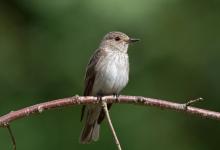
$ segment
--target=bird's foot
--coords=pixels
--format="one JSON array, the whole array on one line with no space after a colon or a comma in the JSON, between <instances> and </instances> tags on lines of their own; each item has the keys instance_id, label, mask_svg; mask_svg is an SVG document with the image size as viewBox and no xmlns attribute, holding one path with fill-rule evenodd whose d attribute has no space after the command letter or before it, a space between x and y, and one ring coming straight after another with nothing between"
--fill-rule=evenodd
<instances>
[{"instance_id":1,"label":"bird's foot","mask_svg":"<svg viewBox=\"0 0 220 150\"><path fill-rule=\"evenodd\" d=\"M121 96L117 93L114 93L113 95L117 103L118 101L119 103L119 96Z\"/></svg>"},{"instance_id":2,"label":"bird's foot","mask_svg":"<svg viewBox=\"0 0 220 150\"><path fill-rule=\"evenodd\" d=\"M100 95L97 96L98 103L102 103L102 96Z\"/></svg>"}]
</instances>

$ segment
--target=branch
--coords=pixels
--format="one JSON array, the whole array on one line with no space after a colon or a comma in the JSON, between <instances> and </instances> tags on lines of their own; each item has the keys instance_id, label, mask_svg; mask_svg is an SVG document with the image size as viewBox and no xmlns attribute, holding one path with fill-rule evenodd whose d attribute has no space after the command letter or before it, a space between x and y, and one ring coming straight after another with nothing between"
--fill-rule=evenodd
<instances>
[{"instance_id":1,"label":"branch","mask_svg":"<svg viewBox=\"0 0 220 150\"><path fill-rule=\"evenodd\" d=\"M204 118L212 119L220 121L220 113L208 110L198 108L194 107L188 106L185 104L181 104L173 102L162 100L137 96L124 96L122 95L117 98L114 96L105 96L101 98L106 101L108 103L117 103L134 104L141 105L146 106L144 105L151 106L166 109L175 110L180 112L184 112L188 114L195 115ZM38 104L21 109L16 111L12 111L9 113L5 115L0 117L0 127L7 127L11 122L21 118L27 117L35 113L41 113L46 110L61 107L63 107L75 105L96 104L100 103L100 101L96 98L98 97L88 96L85 97L81 96L75 96L73 97L65 98L51 101Z\"/></svg>"},{"instance_id":2,"label":"branch","mask_svg":"<svg viewBox=\"0 0 220 150\"><path fill-rule=\"evenodd\" d=\"M117 137L116 133L112 124L112 123L108 110L107 103L104 101L102 101L102 106L104 110L106 117L107 120L112 133L115 141L116 147L117 145L118 150L122 150L120 144L120 143Z\"/></svg>"},{"instance_id":3,"label":"branch","mask_svg":"<svg viewBox=\"0 0 220 150\"><path fill-rule=\"evenodd\" d=\"M9 125L7 125L7 128L9 132L9 136L10 135L13 147L13 150L16 150L16 143L15 138L11 129Z\"/></svg>"}]
</instances>

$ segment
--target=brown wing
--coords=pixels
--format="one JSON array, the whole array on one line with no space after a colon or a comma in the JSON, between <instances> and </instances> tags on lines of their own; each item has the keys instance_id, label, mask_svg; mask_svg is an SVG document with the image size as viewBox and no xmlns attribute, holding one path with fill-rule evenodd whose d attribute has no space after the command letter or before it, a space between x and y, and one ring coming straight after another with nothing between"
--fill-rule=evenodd
<instances>
[{"instance_id":1,"label":"brown wing","mask_svg":"<svg viewBox=\"0 0 220 150\"><path fill-rule=\"evenodd\" d=\"M102 54L103 50L99 49L97 50L96 50L92 57L91 57L86 69L85 82L84 87L85 85L84 94L82 95L87 96L88 96L92 94L92 90L95 79L96 74L95 67L101 57L101 52ZM81 121L82 121L84 114L85 109L85 105L83 105L81 112Z\"/></svg>"}]
</instances>

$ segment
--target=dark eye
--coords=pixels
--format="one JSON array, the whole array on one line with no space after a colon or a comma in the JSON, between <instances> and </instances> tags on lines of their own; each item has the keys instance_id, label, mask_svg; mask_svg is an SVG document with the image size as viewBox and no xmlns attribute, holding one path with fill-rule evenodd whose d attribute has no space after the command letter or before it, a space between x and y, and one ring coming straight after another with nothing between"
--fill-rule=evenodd
<instances>
[{"instance_id":1,"label":"dark eye","mask_svg":"<svg viewBox=\"0 0 220 150\"><path fill-rule=\"evenodd\" d=\"M115 41L119 41L120 39L120 37L115 37Z\"/></svg>"}]
</instances>

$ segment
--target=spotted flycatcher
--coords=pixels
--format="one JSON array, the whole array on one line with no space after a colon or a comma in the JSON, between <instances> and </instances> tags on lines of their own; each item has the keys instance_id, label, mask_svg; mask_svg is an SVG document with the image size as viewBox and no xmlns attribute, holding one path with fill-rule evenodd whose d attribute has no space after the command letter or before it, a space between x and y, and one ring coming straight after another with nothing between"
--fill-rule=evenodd
<instances>
[{"instance_id":1,"label":"spotted flycatcher","mask_svg":"<svg viewBox=\"0 0 220 150\"><path fill-rule=\"evenodd\" d=\"M121 90L125 87L128 82L129 76L129 63L127 51L130 43L138 41L138 39L133 39L121 32L108 32L104 37L101 42L99 48L95 52L91 58L88 64L86 69L85 82L84 96L97 96L114 95L118 95ZM89 105L83 106L81 120L83 119L83 115L85 114L85 124L83 129L81 133L80 142L83 143L89 143L92 141L97 141L99 137L99 132L100 124L104 118L105 114L100 104L95 105ZM108 108L110 108L112 104L108 104Z\"/></svg>"}]
</instances>

